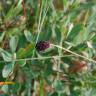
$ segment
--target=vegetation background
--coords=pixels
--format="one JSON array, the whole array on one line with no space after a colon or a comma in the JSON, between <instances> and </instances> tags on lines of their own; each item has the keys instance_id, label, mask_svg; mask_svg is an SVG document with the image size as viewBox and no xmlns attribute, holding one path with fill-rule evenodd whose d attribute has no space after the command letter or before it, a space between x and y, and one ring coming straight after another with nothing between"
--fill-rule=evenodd
<instances>
[{"instance_id":1,"label":"vegetation background","mask_svg":"<svg viewBox=\"0 0 96 96\"><path fill-rule=\"evenodd\" d=\"M4 85L0 85L0 96L96 96L96 39L96 0L0 0L0 81L12 81L16 84ZM41 40L51 42L49 43L54 44L60 46L60 48L55 47L49 48L39 53L35 48L36 43ZM74 53L80 54L78 56L69 52L64 51L61 47L65 48L70 51L70 50Z\"/></svg>"}]
</instances>

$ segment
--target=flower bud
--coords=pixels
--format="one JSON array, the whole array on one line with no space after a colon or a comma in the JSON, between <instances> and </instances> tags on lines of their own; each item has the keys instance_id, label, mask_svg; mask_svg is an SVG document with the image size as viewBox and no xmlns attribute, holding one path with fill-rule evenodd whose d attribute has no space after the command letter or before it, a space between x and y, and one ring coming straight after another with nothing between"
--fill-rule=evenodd
<instances>
[{"instance_id":1,"label":"flower bud","mask_svg":"<svg viewBox=\"0 0 96 96\"><path fill-rule=\"evenodd\" d=\"M38 52L43 51L50 47L50 43L46 41L41 41L37 42L37 43L35 47Z\"/></svg>"}]
</instances>

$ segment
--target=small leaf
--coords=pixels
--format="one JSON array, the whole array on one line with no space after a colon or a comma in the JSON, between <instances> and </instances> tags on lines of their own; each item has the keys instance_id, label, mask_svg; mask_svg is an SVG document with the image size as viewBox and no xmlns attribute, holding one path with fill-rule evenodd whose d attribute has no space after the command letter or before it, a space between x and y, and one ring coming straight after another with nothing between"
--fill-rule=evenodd
<instances>
[{"instance_id":1,"label":"small leaf","mask_svg":"<svg viewBox=\"0 0 96 96\"><path fill-rule=\"evenodd\" d=\"M8 53L7 51L3 51L2 53L1 51L2 56L4 60L5 61L9 61L7 62L12 61L12 54Z\"/></svg>"},{"instance_id":2,"label":"small leaf","mask_svg":"<svg viewBox=\"0 0 96 96\"><path fill-rule=\"evenodd\" d=\"M11 21L9 20L13 19L13 17L17 16L20 12L22 10L21 1L22 0L20 0L17 5L16 7L15 5L11 6L11 7L7 13L4 19L6 21Z\"/></svg>"},{"instance_id":3,"label":"small leaf","mask_svg":"<svg viewBox=\"0 0 96 96\"><path fill-rule=\"evenodd\" d=\"M25 30L24 33L27 40L27 41L32 43L33 39L33 37L31 33L29 31Z\"/></svg>"},{"instance_id":4,"label":"small leaf","mask_svg":"<svg viewBox=\"0 0 96 96\"><path fill-rule=\"evenodd\" d=\"M10 46L12 53L14 53L17 47L18 42L18 38L16 36L12 36L14 37L11 37L10 42Z\"/></svg>"},{"instance_id":5,"label":"small leaf","mask_svg":"<svg viewBox=\"0 0 96 96\"><path fill-rule=\"evenodd\" d=\"M1 89L3 91L5 92L3 93L7 93L8 91L8 85L3 85ZM3 96L3 95L2 94L2 96ZM4 94L4 96L5 96L5 95Z\"/></svg>"},{"instance_id":6,"label":"small leaf","mask_svg":"<svg viewBox=\"0 0 96 96\"><path fill-rule=\"evenodd\" d=\"M1 35L0 33L0 43L1 43L5 35L5 33L4 31Z\"/></svg>"},{"instance_id":7,"label":"small leaf","mask_svg":"<svg viewBox=\"0 0 96 96\"><path fill-rule=\"evenodd\" d=\"M67 38L68 41L73 41L78 35L82 29L84 27L80 24L78 24L74 26L70 32Z\"/></svg>"},{"instance_id":8,"label":"small leaf","mask_svg":"<svg viewBox=\"0 0 96 96\"><path fill-rule=\"evenodd\" d=\"M61 91L63 86L62 85L61 81L60 80L56 80L54 83L54 87L56 91Z\"/></svg>"},{"instance_id":9,"label":"small leaf","mask_svg":"<svg viewBox=\"0 0 96 96\"><path fill-rule=\"evenodd\" d=\"M61 34L60 29L56 27L55 31L56 35L56 40L59 44L61 40Z\"/></svg>"},{"instance_id":10,"label":"small leaf","mask_svg":"<svg viewBox=\"0 0 96 96\"><path fill-rule=\"evenodd\" d=\"M10 63L4 66L2 73L2 75L4 78L8 77L13 70L14 64L14 62Z\"/></svg>"}]
</instances>

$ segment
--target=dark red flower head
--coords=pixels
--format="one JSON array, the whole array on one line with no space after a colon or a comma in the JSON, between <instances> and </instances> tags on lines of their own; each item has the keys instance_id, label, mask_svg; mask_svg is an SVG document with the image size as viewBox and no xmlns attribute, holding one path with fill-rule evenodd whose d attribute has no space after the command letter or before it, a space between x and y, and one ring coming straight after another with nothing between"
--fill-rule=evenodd
<instances>
[{"instance_id":1,"label":"dark red flower head","mask_svg":"<svg viewBox=\"0 0 96 96\"><path fill-rule=\"evenodd\" d=\"M46 41L41 41L37 42L37 43L35 47L38 52L40 51L44 51L46 49L50 47L50 43Z\"/></svg>"}]
</instances>

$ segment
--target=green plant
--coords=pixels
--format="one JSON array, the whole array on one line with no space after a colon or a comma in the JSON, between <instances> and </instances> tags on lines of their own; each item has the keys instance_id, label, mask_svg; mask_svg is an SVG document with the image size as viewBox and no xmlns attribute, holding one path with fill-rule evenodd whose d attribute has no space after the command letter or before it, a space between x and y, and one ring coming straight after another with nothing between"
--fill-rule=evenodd
<instances>
[{"instance_id":1,"label":"green plant","mask_svg":"<svg viewBox=\"0 0 96 96\"><path fill-rule=\"evenodd\" d=\"M95 90L96 86L96 58L96 42L96 9L95 11L96 5L96 0L10 0L4 1L6 0L1 0L0 3L0 82L12 81L16 84L8 85L9 84L4 85L0 85L0 96L38 96L95 96L96 94Z\"/></svg>"}]
</instances>

